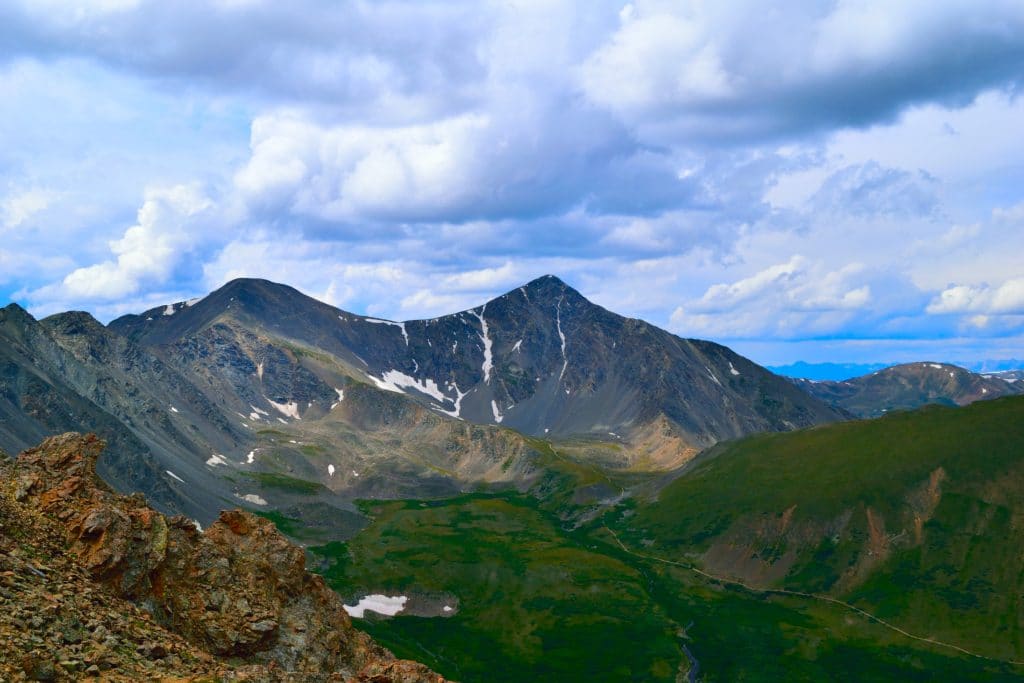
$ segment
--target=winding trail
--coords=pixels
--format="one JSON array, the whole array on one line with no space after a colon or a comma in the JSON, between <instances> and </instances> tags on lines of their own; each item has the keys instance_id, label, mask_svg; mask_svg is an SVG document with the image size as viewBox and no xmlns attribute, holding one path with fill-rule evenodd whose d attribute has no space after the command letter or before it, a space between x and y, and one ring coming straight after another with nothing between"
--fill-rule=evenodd
<instances>
[{"instance_id":1,"label":"winding trail","mask_svg":"<svg viewBox=\"0 0 1024 683\"><path fill-rule=\"evenodd\" d=\"M787 595L829 603L845 608L912 640L950 649L972 657L996 663L1017 666L1024 666L1024 662L1015 660L1004 660L977 653L956 645L928 637L913 634L885 620L847 602L829 596L785 589L757 588L738 580L715 575L704 571L690 564L667 559L634 551L626 546L614 531L606 526L602 527L610 534L620 548L627 554L644 559L678 567L703 577L724 587L737 586L754 593L765 594Z\"/></svg>"}]
</instances>

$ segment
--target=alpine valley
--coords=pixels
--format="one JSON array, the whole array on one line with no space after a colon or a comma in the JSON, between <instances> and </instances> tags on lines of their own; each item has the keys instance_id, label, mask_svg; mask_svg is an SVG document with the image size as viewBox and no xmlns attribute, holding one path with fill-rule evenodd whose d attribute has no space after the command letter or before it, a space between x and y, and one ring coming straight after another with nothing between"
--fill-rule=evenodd
<instances>
[{"instance_id":1,"label":"alpine valley","mask_svg":"<svg viewBox=\"0 0 1024 683\"><path fill-rule=\"evenodd\" d=\"M160 514L182 515L223 538L228 527L258 528L220 512L238 507L265 518L306 550L306 561L351 606L365 599L402 606L393 618L367 610L356 624L399 657L424 663L444 677L460 681L887 680L1015 680L1024 674L1024 573L1024 382L927 361L889 368L849 381L787 380L714 342L683 338L593 304L556 277L544 276L470 310L433 319L396 322L346 312L267 280L236 280L200 299L168 304L103 325L86 312L68 312L37 320L13 303L0 311L0 448L13 456L62 431L93 432L106 442L95 470L116 492L141 494Z\"/></svg>"}]
</instances>

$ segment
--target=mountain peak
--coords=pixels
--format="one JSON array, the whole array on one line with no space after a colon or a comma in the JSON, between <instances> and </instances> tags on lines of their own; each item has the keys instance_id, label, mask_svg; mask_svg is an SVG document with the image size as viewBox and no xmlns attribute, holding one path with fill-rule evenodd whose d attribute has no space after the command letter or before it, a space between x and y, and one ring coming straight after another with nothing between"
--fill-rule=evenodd
<instances>
[{"instance_id":1,"label":"mountain peak","mask_svg":"<svg viewBox=\"0 0 1024 683\"><path fill-rule=\"evenodd\" d=\"M586 301L585 297L572 287L556 276L549 274L539 277L518 288L526 297L532 303L552 302L571 299ZM515 289L508 294L515 293Z\"/></svg>"},{"instance_id":2,"label":"mountain peak","mask_svg":"<svg viewBox=\"0 0 1024 683\"><path fill-rule=\"evenodd\" d=\"M22 307L18 304L13 302L0 309L0 323L9 320L27 322L32 322L36 320Z\"/></svg>"}]
</instances>

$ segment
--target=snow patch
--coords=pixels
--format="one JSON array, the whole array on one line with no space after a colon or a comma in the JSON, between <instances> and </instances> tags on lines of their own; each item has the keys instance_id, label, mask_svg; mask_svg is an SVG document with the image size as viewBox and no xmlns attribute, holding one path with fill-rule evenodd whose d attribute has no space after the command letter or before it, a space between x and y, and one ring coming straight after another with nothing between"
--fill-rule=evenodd
<instances>
[{"instance_id":1,"label":"snow patch","mask_svg":"<svg viewBox=\"0 0 1024 683\"><path fill-rule=\"evenodd\" d=\"M265 416L269 416L269 413L253 405L249 405L254 414Z\"/></svg>"},{"instance_id":2,"label":"snow patch","mask_svg":"<svg viewBox=\"0 0 1024 683\"><path fill-rule=\"evenodd\" d=\"M352 475L355 477L359 477L360 475L357 471L353 470L352 471Z\"/></svg>"},{"instance_id":3,"label":"snow patch","mask_svg":"<svg viewBox=\"0 0 1024 683\"><path fill-rule=\"evenodd\" d=\"M484 357L482 365L482 370L484 374L484 382L489 384L492 367L493 369L492 341L489 335L489 328L483 314L486 308L486 303L481 309L479 315L474 311L469 311L480 321L482 332L480 338L484 345Z\"/></svg>"},{"instance_id":4,"label":"snow patch","mask_svg":"<svg viewBox=\"0 0 1024 683\"><path fill-rule=\"evenodd\" d=\"M193 307L206 297L196 297L186 301L185 304L186 307Z\"/></svg>"},{"instance_id":5,"label":"snow patch","mask_svg":"<svg viewBox=\"0 0 1024 683\"><path fill-rule=\"evenodd\" d=\"M268 504L266 500L259 495L249 493L251 494L243 494L245 495L236 494L236 497L247 502L260 506L265 506Z\"/></svg>"},{"instance_id":6,"label":"snow patch","mask_svg":"<svg viewBox=\"0 0 1024 683\"><path fill-rule=\"evenodd\" d=\"M170 411L174 413L179 413L178 409L175 406L171 405L170 407Z\"/></svg>"},{"instance_id":7,"label":"snow patch","mask_svg":"<svg viewBox=\"0 0 1024 683\"><path fill-rule=\"evenodd\" d=\"M523 339L519 339L515 344L512 349L515 352L521 353L521 346Z\"/></svg>"},{"instance_id":8,"label":"snow patch","mask_svg":"<svg viewBox=\"0 0 1024 683\"><path fill-rule=\"evenodd\" d=\"M184 480L170 470L165 470L166 474L167 474L174 479L182 483L185 483Z\"/></svg>"},{"instance_id":9,"label":"snow patch","mask_svg":"<svg viewBox=\"0 0 1024 683\"><path fill-rule=\"evenodd\" d=\"M730 373L734 376L739 376L740 372L735 369L733 365L730 360L729 365Z\"/></svg>"},{"instance_id":10,"label":"snow patch","mask_svg":"<svg viewBox=\"0 0 1024 683\"><path fill-rule=\"evenodd\" d=\"M380 388L398 392L405 393L402 389L414 389L435 399L440 402L449 401L435 381L431 379L419 380L396 370L389 370L382 375L382 381L375 380Z\"/></svg>"},{"instance_id":11,"label":"snow patch","mask_svg":"<svg viewBox=\"0 0 1024 683\"><path fill-rule=\"evenodd\" d=\"M214 453L211 457L206 460L206 465L213 467L221 465L228 465L228 462L222 455Z\"/></svg>"},{"instance_id":12,"label":"snow patch","mask_svg":"<svg viewBox=\"0 0 1024 683\"><path fill-rule=\"evenodd\" d=\"M461 392L455 382L450 385L456 391L456 398L454 401L454 407L452 411L444 410L440 408L436 409L440 412L455 418L462 419L460 414L461 408L461 403L463 399L470 392Z\"/></svg>"},{"instance_id":13,"label":"snow patch","mask_svg":"<svg viewBox=\"0 0 1024 683\"><path fill-rule=\"evenodd\" d=\"M501 423L503 419L503 415L501 413L495 400L491 399L491 407L495 422Z\"/></svg>"},{"instance_id":14,"label":"snow patch","mask_svg":"<svg viewBox=\"0 0 1024 683\"><path fill-rule=\"evenodd\" d=\"M298 404L294 401L282 404L277 403L267 398L269 404L281 413L286 416L299 420L301 419L299 412Z\"/></svg>"},{"instance_id":15,"label":"snow patch","mask_svg":"<svg viewBox=\"0 0 1024 683\"><path fill-rule=\"evenodd\" d=\"M257 365L257 375L259 380L262 381L264 372L264 363L260 361Z\"/></svg>"},{"instance_id":16,"label":"snow patch","mask_svg":"<svg viewBox=\"0 0 1024 683\"><path fill-rule=\"evenodd\" d=\"M566 338L562 330L560 322L560 308L562 301L559 300L556 310L556 320L557 330L561 344L561 351L563 358L563 365L559 377L560 382L567 368L566 343Z\"/></svg>"},{"instance_id":17,"label":"snow patch","mask_svg":"<svg viewBox=\"0 0 1024 683\"><path fill-rule=\"evenodd\" d=\"M199 533L203 533L203 528L198 520L193 519L192 521L196 529Z\"/></svg>"},{"instance_id":18,"label":"snow patch","mask_svg":"<svg viewBox=\"0 0 1024 683\"><path fill-rule=\"evenodd\" d=\"M409 344L409 337L406 330L404 322L397 322L367 317L363 321L371 323L389 325L400 328L407 347Z\"/></svg>"},{"instance_id":19,"label":"snow patch","mask_svg":"<svg viewBox=\"0 0 1024 683\"><path fill-rule=\"evenodd\" d=\"M284 419L279 417L277 418L276 419L281 423L286 425L289 423Z\"/></svg>"},{"instance_id":20,"label":"snow patch","mask_svg":"<svg viewBox=\"0 0 1024 683\"><path fill-rule=\"evenodd\" d=\"M404 606L408 599L406 596L396 596L392 597L379 594L374 594L363 597L356 605L342 605L350 617L357 618L364 618L365 611L369 610L383 615L394 616L403 610Z\"/></svg>"},{"instance_id":21,"label":"snow patch","mask_svg":"<svg viewBox=\"0 0 1024 683\"><path fill-rule=\"evenodd\" d=\"M246 459L246 464L253 464L256 450L252 450L247 454Z\"/></svg>"},{"instance_id":22,"label":"snow patch","mask_svg":"<svg viewBox=\"0 0 1024 683\"><path fill-rule=\"evenodd\" d=\"M333 477L335 473L335 467L333 464L329 464L327 468L329 476Z\"/></svg>"},{"instance_id":23,"label":"snow patch","mask_svg":"<svg viewBox=\"0 0 1024 683\"><path fill-rule=\"evenodd\" d=\"M443 609L444 612L450 612L454 609L452 607L448 605L444 605L442 609Z\"/></svg>"},{"instance_id":24,"label":"snow patch","mask_svg":"<svg viewBox=\"0 0 1024 683\"><path fill-rule=\"evenodd\" d=\"M175 314L175 308L173 304L168 304L163 311L163 316L170 316Z\"/></svg>"},{"instance_id":25,"label":"snow patch","mask_svg":"<svg viewBox=\"0 0 1024 683\"><path fill-rule=\"evenodd\" d=\"M713 381L720 386L721 386L721 382L720 381L713 373L709 367L705 366L705 368L707 372Z\"/></svg>"},{"instance_id":26,"label":"snow patch","mask_svg":"<svg viewBox=\"0 0 1024 683\"><path fill-rule=\"evenodd\" d=\"M933 363L929 363L928 366L937 369L942 369L942 365Z\"/></svg>"},{"instance_id":27,"label":"snow patch","mask_svg":"<svg viewBox=\"0 0 1024 683\"><path fill-rule=\"evenodd\" d=\"M392 383L377 378L372 375L368 375L369 379L372 380L378 389L404 394L405 392L400 388ZM386 372L384 376L388 376Z\"/></svg>"}]
</instances>

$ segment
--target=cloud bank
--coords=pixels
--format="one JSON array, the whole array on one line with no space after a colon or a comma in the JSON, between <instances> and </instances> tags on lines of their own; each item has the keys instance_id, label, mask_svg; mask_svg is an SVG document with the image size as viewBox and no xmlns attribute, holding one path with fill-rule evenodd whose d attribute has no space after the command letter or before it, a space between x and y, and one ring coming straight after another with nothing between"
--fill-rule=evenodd
<instances>
[{"instance_id":1,"label":"cloud bank","mask_svg":"<svg viewBox=\"0 0 1024 683\"><path fill-rule=\"evenodd\" d=\"M833 353L844 339L878 360L911 360L924 340L951 340L949 361L997 353L1024 337L1020 255L1024 242L1024 135L1019 94L1024 76L1024 8L1017 2L739 2L417 1L277 3L235 0L180 6L145 0L102 0L67 8L28 0L0 5L0 133L10 142L0 153L0 290L40 315L72 307L93 310L102 318L197 294L243 274L286 281L336 305L392 318L425 317L469 306L545 272L556 272L603 305L689 335L729 342L769 363Z\"/></svg>"}]
</instances>

